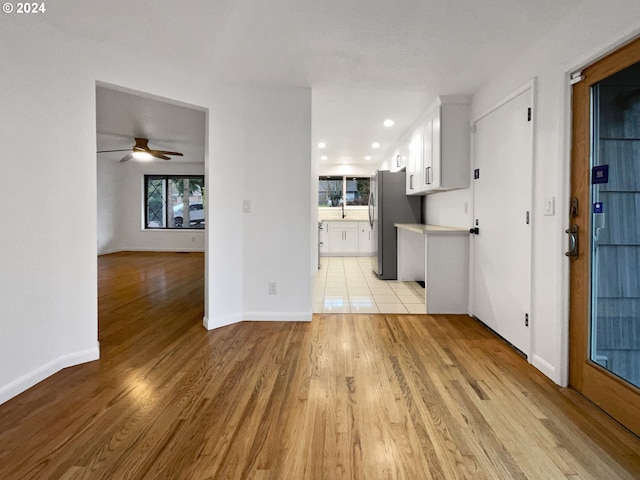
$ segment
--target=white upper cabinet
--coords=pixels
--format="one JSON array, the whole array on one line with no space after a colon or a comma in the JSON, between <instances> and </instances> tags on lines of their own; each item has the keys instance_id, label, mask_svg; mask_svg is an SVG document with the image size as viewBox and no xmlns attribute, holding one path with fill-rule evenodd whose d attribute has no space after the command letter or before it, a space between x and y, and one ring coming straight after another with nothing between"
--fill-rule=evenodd
<instances>
[{"instance_id":1,"label":"white upper cabinet","mask_svg":"<svg viewBox=\"0 0 640 480\"><path fill-rule=\"evenodd\" d=\"M421 173L423 169L423 138L424 126L419 126L412 134L407 147L408 155L406 169L406 195L417 194L423 191L423 181L421 178Z\"/></svg>"},{"instance_id":2,"label":"white upper cabinet","mask_svg":"<svg viewBox=\"0 0 640 480\"><path fill-rule=\"evenodd\" d=\"M390 171L397 172L402 171L406 168L407 164L407 159L406 148L402 147L394 152L390 160Z\"/></svg>"},{"instance_id":3,"label":"white upper cabinet","mask_svg":"<svg viewBox=\"0 0 640 480\"><path fill-rule=\"evenodd\" d=\"M469 98L465 96L440 96L425 113L422 121L411 137L409 145L409 157L407 167L407 187L406 194L411 195L423 195L431 192L463 188L467 188L469 184L470 170L470 117Z\"/></svg>"}]
</instances>

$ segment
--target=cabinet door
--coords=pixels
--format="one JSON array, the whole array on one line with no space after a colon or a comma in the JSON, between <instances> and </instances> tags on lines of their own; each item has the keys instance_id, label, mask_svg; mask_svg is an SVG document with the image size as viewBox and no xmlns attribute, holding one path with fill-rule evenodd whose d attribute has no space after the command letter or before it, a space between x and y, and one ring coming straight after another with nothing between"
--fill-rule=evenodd
<instances>
[{"instance_id":1,"label":"cabinet door","mask_svg":"<svg viewBox=\"0 0 640 480\"><path fill-rule=\"evenodd\" d=\"M358 230L359 234L359 252L362 253L367 253L367 254L371 252L371 228L369 222L359 222L359 228Z\"/></svg>"},{"instance_id":2,"label":"cabinet door","mask_svg":"<svg viewBox=\"0 0 640 480\"><path fill-rule=\"evenodd\" d=\"M424 126L420 126L413 134L409 146L409 155L407 167L407 194L409 195L418 194L424 191L425 187L423 171L423 138Z\"/></svg>"},{"instance_id":3,"label":"cabinet door","mask_svg":"<svg viewBox=\"0 0 640 480\"><path fill-rule=\"evenodd\" d=\"M415 193L416 170L415 159L412 153L412 145L411 141L404 146L407 155L406 168L406 194L409 195Z\"/></svg>"},{"instance_id":4,"label":"cabinet door","mask_svg":"<svg viewBox=\"0 0 640 480\"><path fill-rule=\"evenodd\" d=\"M358 227L354 228L346 228L343 230L344 234L343 247L343 252L348 253L357 253L359 248L359 242Z\"/></svg>"},{"instance_id":5,"label":"cabinet door","mask_svg":"<svg viewBox=\"0 0 640 480\"><path fill-rule=\"evenodd\" d=\"M399 148L400 157L399 162L400 160L401 169L406 169L408 161L408 146L409 145L405 144Z\"/></svg>"},{"instance_id":6,"label":"cabinet door","mask_svg":"<svg viewBox=\"0 0 640 480\"><path fill-rule=\"evenodd\" d=\"M421 174L421 181L424 188L426 190L430 189L432 184L434 165L436 159L433 154L433 118L429 118L424 127L422 143L423 147L423 160Z\"/></svg>"},{"instance_id":7,"label":"cabinet door","mask_svg":"<svg viewBox=\"0 0 640 480\"><path fill-rule=\"evenodd\" d=\"M402 167L401 162L401 157L400 150L396 150L393 154L390 159L390 163L389 167L390 171L395 172L400 171Z\"/></svg>"},{"instance_id":8,"label":"cabinet door","mask_svg":"<svg viewBox=\"0 0 640 480\"><path fill-rule=\"evenodd\" d=\"M329 224L329 228L328 233L329 240L328 251L334 253L338 253L343 251L344 234L344 230L338 222Z\"/></svg>"},{"instance_id":9,"label":"cabinet door","mask_svg":"<svg viewBox=\"0 0 640 480\"><path fill-rule=\"evenodd\" d=\"M439 189L441 186L442 158L441 151L441 108L438 108L436 113L431 120L431 154L432 156L431 169L429 173L429 189Z\"/></svg>"},{"instance_id":10,"label":"cabinet door","mask_svg":"<svg viewBox=\"0 0 640 480\"><path fill-rule=\"evenodd\" d=\"M322 228L319 232L319 242L321 243L320 248L321 253L324 254L329 251L330 244L328 231L329 227L329 222L322 222Z\"/></svg>"}]
</instances>

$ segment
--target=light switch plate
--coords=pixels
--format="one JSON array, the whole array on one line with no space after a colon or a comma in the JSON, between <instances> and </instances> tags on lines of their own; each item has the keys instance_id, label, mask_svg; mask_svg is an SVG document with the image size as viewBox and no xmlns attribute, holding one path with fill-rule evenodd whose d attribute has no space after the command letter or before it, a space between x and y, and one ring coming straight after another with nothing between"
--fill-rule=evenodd
<instances>
[{"instance_id":1,"label":"light switch plate","mask_svg":"<svg viewBox=\"0 0 640 480\"><path fill-rule=\"evenodd\" d=\"M553 216L555 213L555 197L551 196L553 197L546 197L544 200L544 206L543 211L545 216Z\"/></svg>"}]
</instances>

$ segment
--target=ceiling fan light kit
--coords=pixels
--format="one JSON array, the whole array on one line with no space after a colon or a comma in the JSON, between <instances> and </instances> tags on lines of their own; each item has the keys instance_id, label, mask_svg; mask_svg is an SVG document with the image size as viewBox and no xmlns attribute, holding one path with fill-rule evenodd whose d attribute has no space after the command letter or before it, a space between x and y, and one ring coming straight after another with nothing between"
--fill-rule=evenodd
<instances>
[{"instance_id":1,"label":"ceiling fan light kit","mask_svg":"<svg viewBox=\"0 0 640 480\"><path fill-rule=\"evenodd\" d=\"M132 158L143 161L147 161L156 158L167 160L172 159L168 156L183 156L183 154L179 152L160 150L150 149L148 146L148 139L144 138L135 138L135 144L131 149L117 150L106 150L96 152L98 153L125 152L130 152L119 161L124 162L128 161Z\"/></svg>"},{"instance_id":2,"label":"ceiling fan light kit","mask_svg":"<svg viewBox=\"0 0 640 480\"><path fill-rule=\"evenodd\" d=\"M135 151L131 154L135 160L147 161L152 159L153 157L150 153L143 151Z\"/></svg>"}]
</instances>

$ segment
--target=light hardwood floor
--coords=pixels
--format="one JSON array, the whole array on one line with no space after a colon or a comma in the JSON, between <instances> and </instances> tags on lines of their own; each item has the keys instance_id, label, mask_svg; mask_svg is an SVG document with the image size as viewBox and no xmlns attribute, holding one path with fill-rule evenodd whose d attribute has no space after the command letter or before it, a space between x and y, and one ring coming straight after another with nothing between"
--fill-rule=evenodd
<instances>
[{"instance_id":1,"label":"light hardwood floor","mask_svg":"<svg viewBox=\"0 0 640 480\"><path fill-rule=\"evenodd\" d=\"M336 314L315 316L311 323L247 322L208 332L203 328L203 256L198 254L124 254L99 257L100 293L99 297L101 360L62 371L0 407L0 479L377 479L603 479L640 479L640 441L575 393L555 386L473 319L463 316Z\"/></svg>"}]
</instances>

